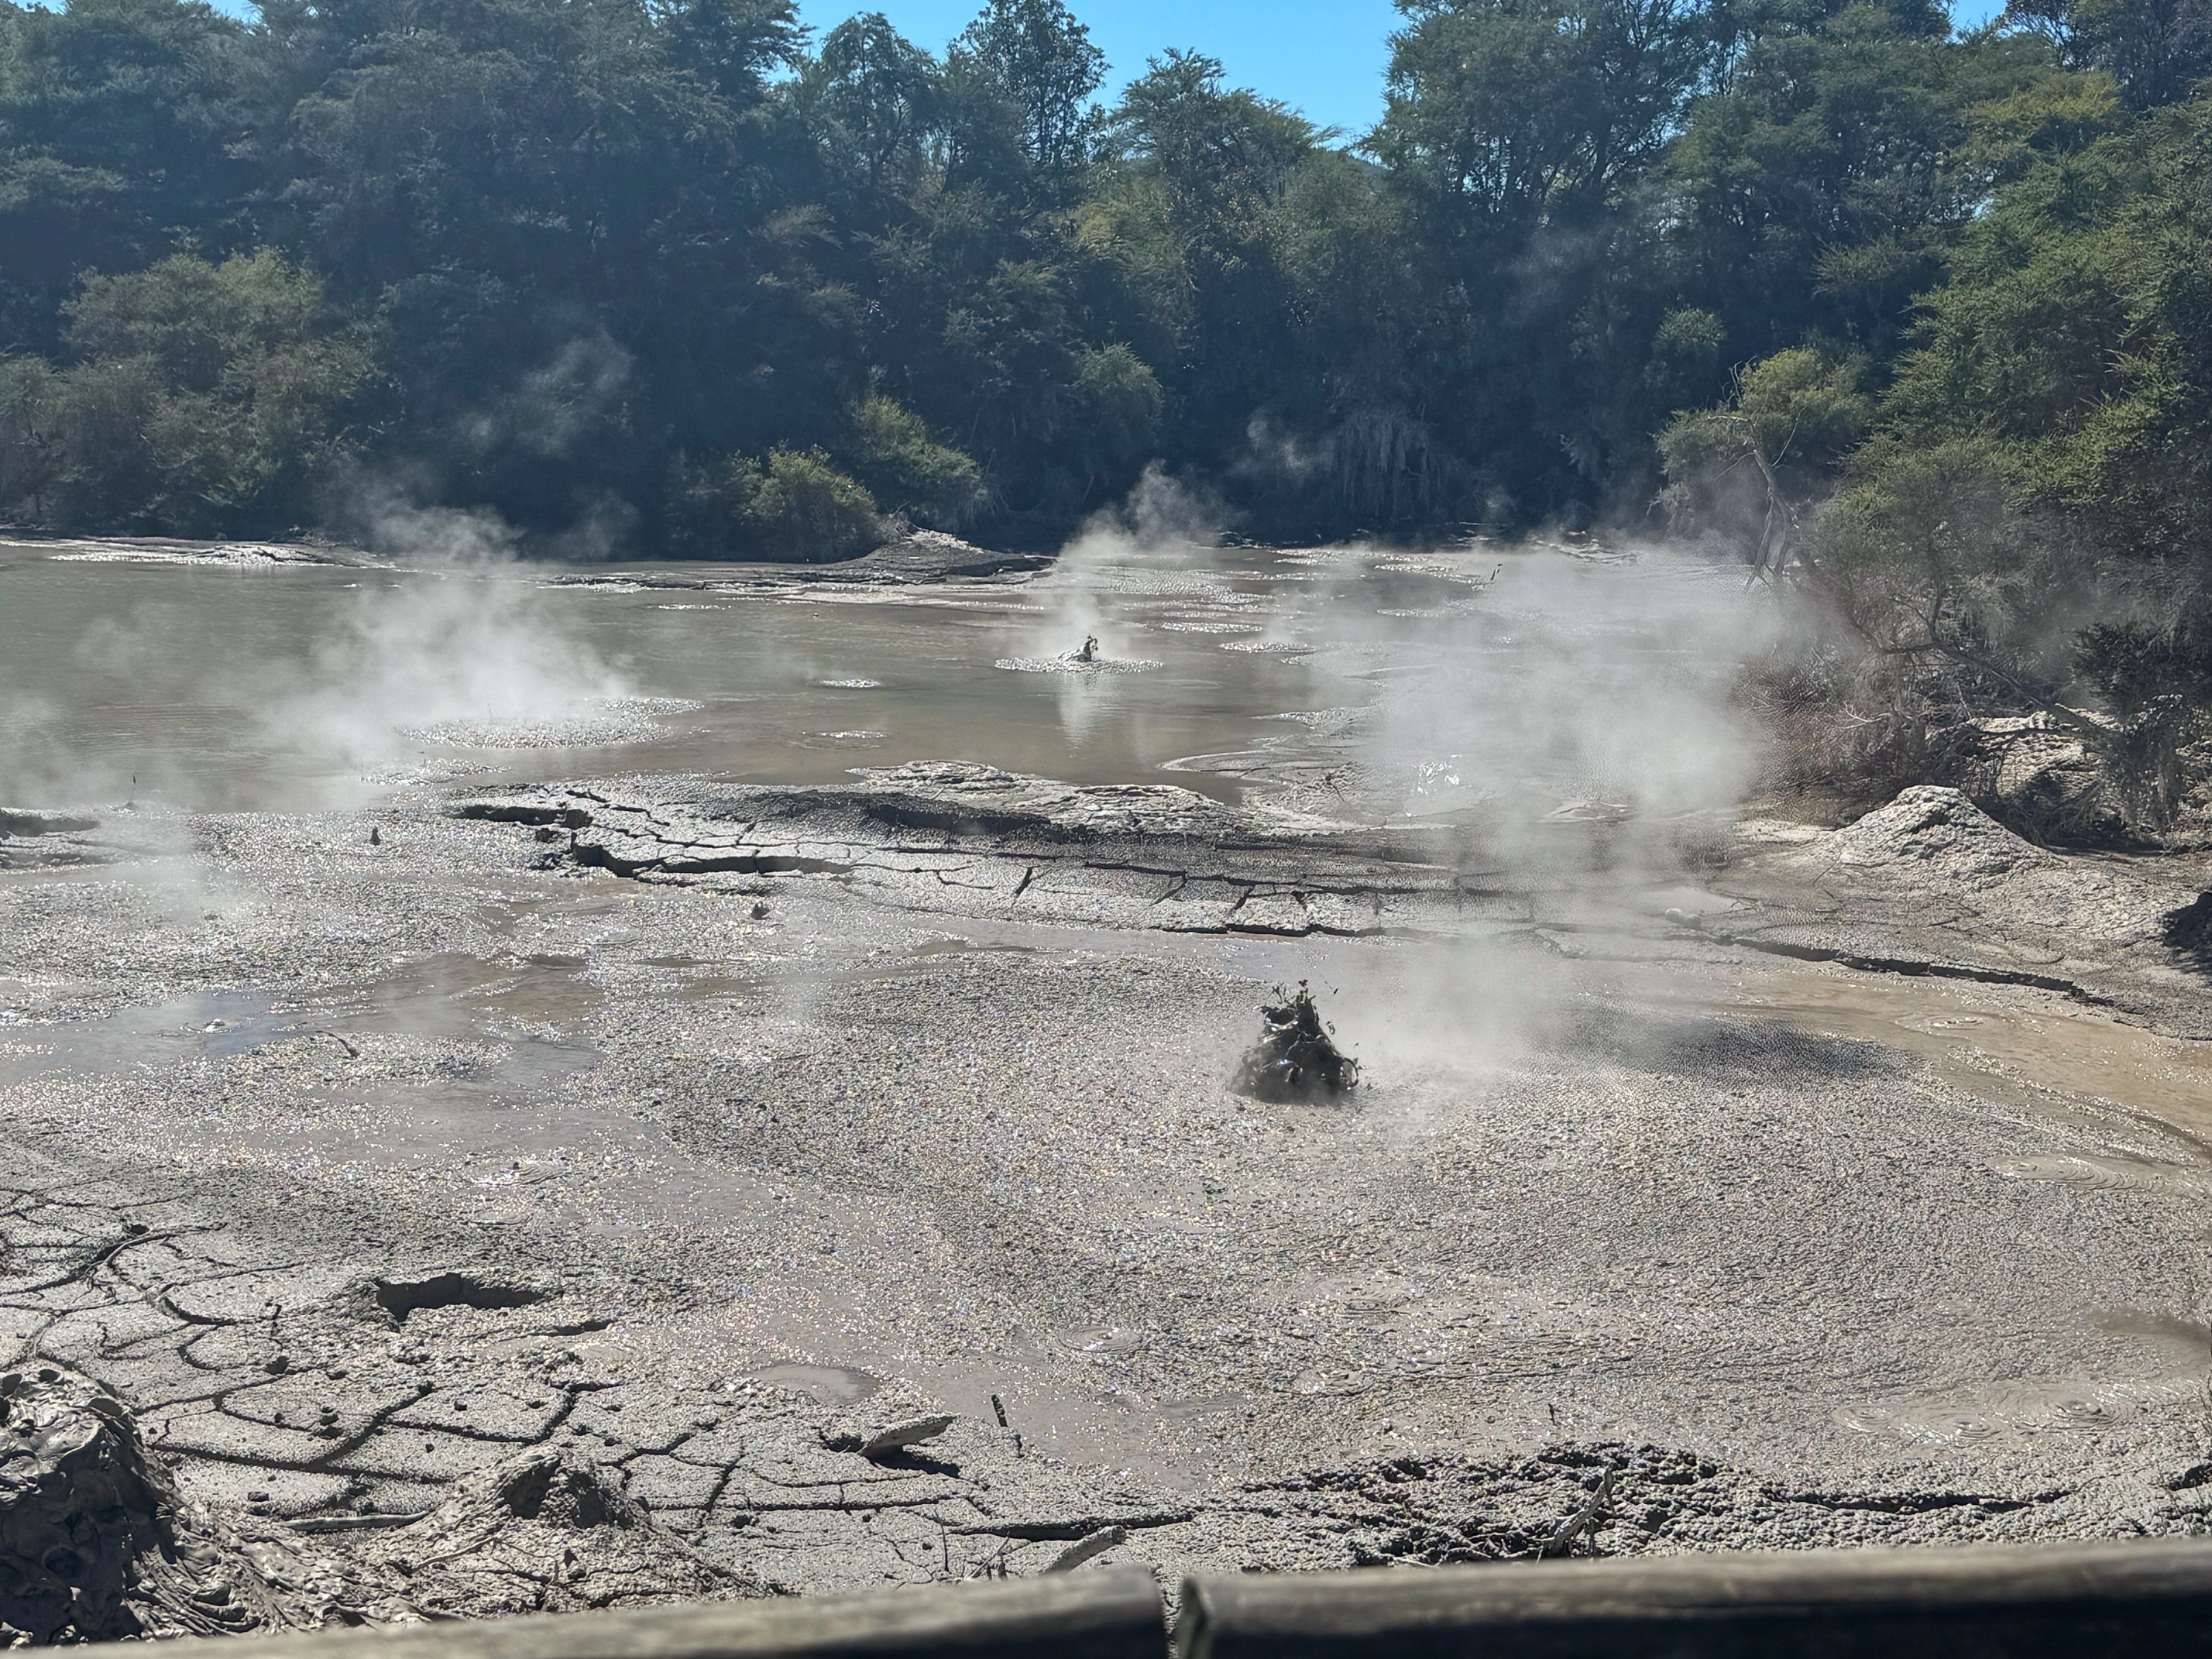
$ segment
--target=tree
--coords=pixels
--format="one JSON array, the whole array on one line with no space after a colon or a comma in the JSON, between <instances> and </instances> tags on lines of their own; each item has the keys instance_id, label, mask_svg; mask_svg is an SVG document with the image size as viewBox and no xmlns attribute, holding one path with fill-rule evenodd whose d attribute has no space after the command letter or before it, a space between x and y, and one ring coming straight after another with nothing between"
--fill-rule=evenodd
<instances>
[{"instance_id":1,"label":"tree","mask_svg":"<svg viewBox=\"0 0 2212 1659\"><path fill-rule=\"evenodd\" d=\"M1018 116L1022 148L1030 164L1048 180L1062 184L1086 166L1102 119L1090 100L1105 76L1106 58L1061 0L990 0L985 9L960 36L954 47L955 64L980 77L1007 101Z\"/></svg>"},{"instance_id":2,"label":"tree","mask_svg":"<svg viewBox=\"0 0 2212 1659\"><path fill-rule=\"evenodd\" d=\"M867 13L840 23L824 40L817 57L802 70L799 82L804 100L834 167L858 163L868 188L912 187L926 163L930 138L941 129L945 113L939 69L934 59L898 34L881 13Z\"/></svg>"},{"instance_id":3,"label":"tree","mask_svg":"<svg viewBox=\"0 0 2212 1659\"><path fill-rule=\"evenodd\" d=\"M823 452L776 448L763 462L736 456L684 477L678 515L684 550L701 556L804 562L831 562L855 556L874 546L883 533L875 503L864 486L837 471Z\"/></svg>"},{"instance_id":4,"label":"tree","mask_svg":"<svg viewBox=\"0 0 2212 1659\"><path fill-rule=\"evenodd\" d=\"M1754 575L1779 578L1808 562L1798 533L1805 511L1831 487L1838 466L1868 434L1875 405L1863 386L1866 367L1861 360L1829 361L1815 349L1800 348L1777 354L1739 373L1732 398L1719 407L1680 415L1658 438L1669 484L1667 499L1679 527L1721 530L1743 548Z\"/></svg>"},{"instance_id":5,"label":"tree","mask_svg":"<svg viewBox=\"0 0 2212 1659\"><path fill-rule=\"evenodd\" d=\"M264 0L251 27L188 0L68 0L58 13L0 2L0 313L10 510L58 523L254 526L308 514L345 453L441 504L491 507L549 545L576 523L625 525L641 549L721 544L696 533L701 479L758 477L744 500L851 501L817 465L871 497L866 514L775 509L779 524L870 524L877 509L981 535L1052 536L1126 489L1157 459L1285 534L1528 522L1644 510L1672 465L1674 500L1717 526L1741 483L1753 559L1802 570L1816 502L1889 475L1881 455L1972 441L2025 523L2077 525L2115 627L2149 608L2147 547L2173 570L2202 566L2209 425L2191 127L2197 0L2031 0L2002 27L1957 35L1931 0L1402 0L1382 124L1349 145L1192 53L1164 52L1103 112L1103 57L1063 0L992 0L945 55L926 52L869 12L808 45L790 0ZM318 297L291 337L201 329L243 286ZM1825 400L1877 429L1858 460L1802 423L1778 447L1761 410ZM136 320L101 332L110 301Z\"/></svg>"},{"instance_id":6,"label":"tree","mask_svg":"<svg viewBox=\"0 0 2212 1659\"><path fill-rule=\"evenodd\" d=\"M1292 281L1280 258L1285 195L1316 155L1319 137L1310 124L1279 103L1226 86L1218 62L1170 52L1127 88L1105 129L1112 169L1079 211L1079 240L1119 265L1131 288L1144 296L1145 314L1127 332L1146 341L1177 410L1175 447L1218 462L1240 444L1259 411L1313 396L1316 389L1304 374Z\"/></svg>"},{"instance_id":7,"label":"tree","mask_svg":"<svg viewBox=\"0 0 2212 1659\"><path fill-rule=\"evenodd\" d=\"M242 27L196 0L72 0L58 11L0 3L0 349L53 350L59 344L60 308L85 270L134 270L167 252L179 227L210 250L234 246L246 237L250 173L242 160L249 41Z\"/></svg>"},{"instance_id":8,"label":"tree","mask_svg":"<svg viewBox=\"0 0 2212 1659\"><path fill-rule=\"evenodd\" d=\"M1913 296L1940 280L1944 252L2027 151L2053 138L2051 103L2070 89L2050 84L2051 56L2038 42L1987 36L1954 41L1940 15L1856 5L1748 41L1725 89L1698 102L1662 170L1674 244L1691 290L1724 319L1728 356L1740 362L1816 339L1883 361L1902 346Z\"/></svg>"},{"instance_id":9,"label":"tree","mask_svg":"<svg viewBox=\"0 0 2212 1659\"><path fill-rule=\"evenodd\" d=\"M958 450L939 441L920 418L880 394L869 397L855 407L846 448L854 459L854 473L877 500L927 527L951 531L963 527L984 505L987 494L977 463Z\"/></svg>"},{"instance_id":10,"label":"tree","mask_svg":"<svg viewBox=\"0 0 2212 1659\"><path fill-rule=\"evenodd\" d=\"M1925 343L1900 366L1883 422L1899 447L1923 447L1967 435L1989 441L2021 501L2065 517L2094 556L2129 564L2212 570L2212 111L2194 104L2162 112L2077 155L2054 155L2002 195L1960 245L1947 283L1929 298Z\"/></svg>"},{"instance_id":11,"label":"tree","mask_svg":"<svg viewBox=\"0 0 2212 1659\"><path fill-rule=\"evenodd\" d=\"M2002 15L2005 24L2049 40L2072 67L2100 70L2112 76L2131 108L2148 109L2185 100L2212 72L2212 12L2202 0L2011 0Z\"/></svg>"},{"instance_id":12,"label":"tree","mask_svg":"<svg viewBox=\"0 0 2212 1659\"><path fill-rule=\"evenodd\" d=\"M370 341L327 309L319 283L271 252L211 264L188 255L173 256L136 275L89 277L68 308L70 342L82 361L61 373L17 360L3 379L7 406L0 422L0 507L36 522L200 534L223 529L282 530L313 516L316 489L354 451L344 411L374 371Z\"/></svg>"},{"instance_id":13,"label":"tree","mask_svg":"<svg viewBox=\"0 0 2212 1659\"><path fill-rule=\"evenodd\" d=\"M1409 26L1394 40L1385 118L1369 143L1376 154L1462 235L1528 228L1540 220L1592 211L1658 155L1680 125L1686 102L1713 76L1724 41L1713 14L1680 0L1398 0Z\"/></svg>"},{"instance_id":14,"label":"tree","mask_svg":"<svg viewBox=\"0 0 2212 1659\"><path fill-rule=\"evenodd\" d=\"M762 100L769 72L794 60L802 38L793 0L653 0L653 16L674 61L703 78L731 106L743 109Z\"/></svg>"},{"instance_id":15,"label":"tree","mask_svg":"<svg viewBox=\"0 0 2212 1659\"><path fill-rule=\"evenodd\" d=\"M1106 123L1105 134L1117 159L1164 181L1184 210L1212 217L1263 210L1273 206L1298 167L1311 155L1320 134L1288 106L1246 89L1227 88L1219 60L1172 50L1150 61L1146 74L1132 82Z\"/></svg>"}]
</instances>

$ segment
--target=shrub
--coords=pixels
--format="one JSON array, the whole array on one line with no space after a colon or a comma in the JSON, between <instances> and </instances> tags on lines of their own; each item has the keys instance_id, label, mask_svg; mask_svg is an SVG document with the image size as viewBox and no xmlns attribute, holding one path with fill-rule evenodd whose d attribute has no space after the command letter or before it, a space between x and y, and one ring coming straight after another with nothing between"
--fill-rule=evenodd
<instances>
[{"instance_id":1,"label":"shrub","mask_svg":"<svg viewBox=\"0 0 2212 1659\"><path fill-rule=\"evenodd\" d=\"M0 368L0 510L35 522L92 529L155 528L193 532L254 524L277 529L308 517L313 485L351 449L343 413L374 368L369 342L360 331L326 313L319 282L271 252L211 263L183 254L127 276L88 276L69 310L77 362L65 368L21 358Z\"/></svg>"},{"instance_id":2,"label":"shrub","mask_svg":"<svg viewBox=\"0 0 2212 1659\"><path fill-rule=\"evenodd\" d=\"M801 562L829 562L856 556L878 544L884 530L873 499L863 485L836 470L819 449L802 452L777 448L763 462L737 455L700 471L686 470L681 477L672 536L679 550L694 556L746 557Z\"/></svg>"},{"instance_id":3,"label":"shrub","mask_svg":"<svg viewBox=\"0 0 2212 1659\"><path fill-rule=\"evenodd\" d=\"M882 505L928 527L951 531L963 527L979 511L986 498L980 469L974 459L958 449L937 441L921 419L888 398L878 395L865 399L853 410L851 450L856 474Z\"/></svg>"},{"instance_id":4,"label":"shrub","mask_svg":"<svg viewBox=\"0 0 2212 1659\"><path fill-rule=\"evenodd\" d=\"M1165 398L1154 372L1127 344L1116 343L1079 355L1076 383L1085 448L1095 477L1102 478L1133 471L1148 455L1164 416Z\"/></svg>"}]
</instances>

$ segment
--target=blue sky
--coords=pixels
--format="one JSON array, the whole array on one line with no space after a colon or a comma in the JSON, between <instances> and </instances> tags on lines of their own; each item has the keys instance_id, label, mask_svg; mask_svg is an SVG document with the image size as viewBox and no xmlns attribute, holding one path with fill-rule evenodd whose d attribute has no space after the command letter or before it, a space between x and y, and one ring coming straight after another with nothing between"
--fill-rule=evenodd
<instances>
[{"instance_id":1,"label":"blue sky","mask_svg":"<svg viewBox=\"0 0 2212 1659\"><path fill-rule=\"evenodd\" d=\"M1171 46L1198 52L1221 59L1231 81L1295 106L1316 124L1340 127L1350 137L1364 131L1380 115L1388 36L1400 19L1392 0L1069 0L1111 64L1110 91L1142 72L1147 58ZM939 51L981 9L982 0L801 0L803 19L821 32L859 10L881 9L911 40ZM1954 0L1954 14L1961 25L1978 23L1999 9L1999 0ZM226 10L247 13L246 0L216 0Z\"/></svg>"},{"instance_id":2,"label":"blue sky","mask_svg":"<svg viewBox=\"0 0 2212 1659\"><path fill-rule=\"evenodd\" d=\"M1310 119L1357 136L1380 116L1388 37L1401 19L1392 0L1067 0L1111 63L1110 88L1142 72L1147 58L1175 46L1221 59L1231 80L1297 106ZM907 37L933 50L941 48L981 9L982 0L801 0L804 21L822 31L860 10L882 10ZM2002 0L1954 0L1954 15L1962 26L1979 23L2001 8Z\"/></svg>"},{"instance_id":3,"label":"blue sky","mask_svg":"<svg viewBox=\"0 0 2212 1659\"><path fill-rule=\"evenodd\" d=\"M1388 36L1401 17L1391 0L1067 0L1110 64L1109 87L1115 88L1143 71L1147 58L1175 46L1221 59L1231 81L1297 106L1310 119L1357 133L1380 115ZM859 10L881 9L908 39L934 50L943 47L981 8L981 0L801 0L803 18L822 30Z\"/></svg>"}]
</instances>

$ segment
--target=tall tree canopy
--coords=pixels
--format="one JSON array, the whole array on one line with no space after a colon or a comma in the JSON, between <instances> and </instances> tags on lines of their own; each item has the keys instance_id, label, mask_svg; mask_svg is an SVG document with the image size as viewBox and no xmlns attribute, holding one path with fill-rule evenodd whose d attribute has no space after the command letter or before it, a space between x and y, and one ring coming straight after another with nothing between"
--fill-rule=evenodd
<instances>
[{"instance_id":1,"label":"tall tree canopy","mask_svg":"<svg viewBox=\"0 0 2212 1659\"><path fill-rule=\"evenodd\" d=\"M1204 483L1256 528L1310 535L1651 513L1666 478L1754 429L1729 411L1806 377L1880 409L1868 454L1928 438L1948 404L1986 395L2050 513L2114 494L2142 534L2196 547L2181 132L2208 47L2196 0L2019 0L2001 26L1959 36L1930 0L1401 0L1382 118L1371 133L1324 132L1199 55L1165 49L1102 103L1107 64L1064 0L991 0L943 54L922 50L873 13L811 35L787 0L267 0L243 23L193 0L68 0L55 10L0 3L0 513L22 522L141 528L342 526L389 495L498 509L526 533L687 553L843 551L898 521L1006 536L1054 536L1159 463ZM216 295L190 371L110 319ZM1858 464L1828 441L1790 446L1776 483L1808 505ZM1713 487L1680 475L1665 499L1711 527L1727 517Z\"/></svg>"}]
</instances>

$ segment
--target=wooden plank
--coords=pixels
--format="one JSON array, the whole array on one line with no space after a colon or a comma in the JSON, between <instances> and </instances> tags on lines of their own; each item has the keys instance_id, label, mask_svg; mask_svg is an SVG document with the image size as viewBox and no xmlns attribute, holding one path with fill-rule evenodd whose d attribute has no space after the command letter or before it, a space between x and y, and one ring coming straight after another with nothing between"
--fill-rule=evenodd
<instances>
[{"instance_id":1,"label":"wooden plank","mask_svg":"<svg viewBox=\"0 0 2212 1659\"><path fill-rule=\"evenodd\" d=\"M2112 1544L1946 1550L1833 1551L1381 1570L1348 1574L1209 1577L1186 1581L1177 1644L1179 1659L2100 1659L2106 1654L2212 1655L2212 1540L2161 1540Z\"/></svg>"},{"instance_id":2,"label":"wooden plank","mask_svg":"<svg viewBox=\"0 0 2212 1659\"><path fill-rule=\"evenodd\" d=\"M841 1656L890 1656L905 1659L1164 1659L1166 1635L1159 1589L1149 1569L1132 1567L1066 1574L1032 1580L930 1587L866 1595L719 1602L608 1613L525 1617L385 1630L331 1632L247 1638L206 1638L254 1659L841 1659ZM143 1644L115 1644L106 1659L145 1659Z\"/></svg>"}]
</instances>

